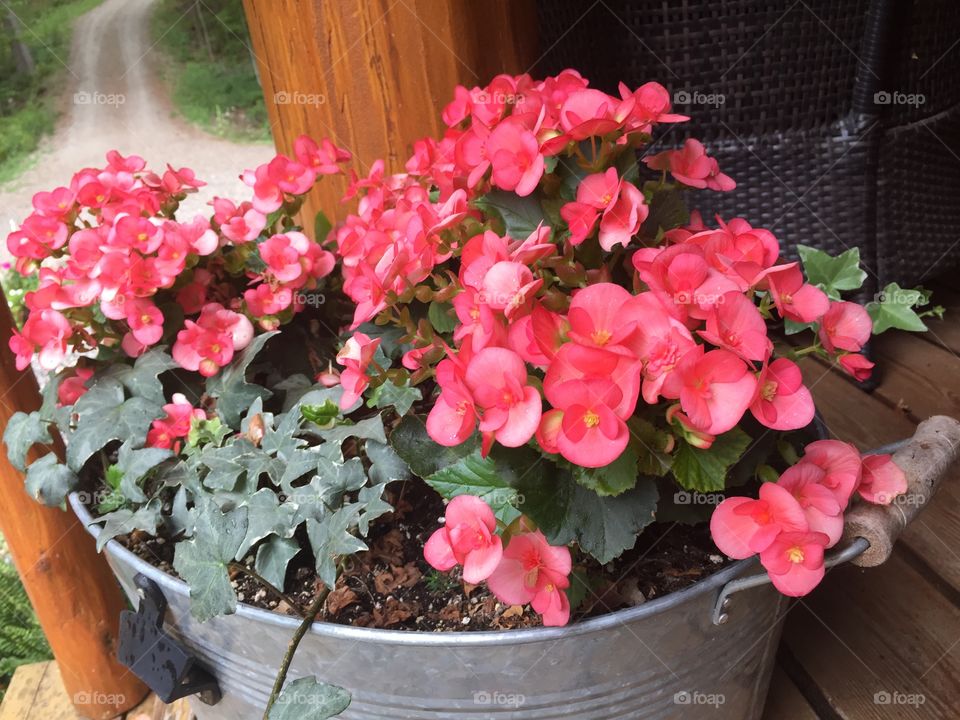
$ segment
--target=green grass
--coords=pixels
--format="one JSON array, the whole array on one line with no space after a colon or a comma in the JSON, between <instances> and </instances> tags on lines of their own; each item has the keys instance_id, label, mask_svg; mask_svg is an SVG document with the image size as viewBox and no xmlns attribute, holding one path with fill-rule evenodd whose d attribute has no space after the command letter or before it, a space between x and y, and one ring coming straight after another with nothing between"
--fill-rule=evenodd
<instances>
[{"instance_id":1,"label":"green grass","mask_svg":"<svg viewBox=\"0 0 960 720\"><path fill-rule=\"evenodd\" d=\"M9 561L5 541L0 536L0 700L5 691L14 671L19 665L51 659L50 650L44 635L36 619L26 594L15 569Z\"/></svg>"},{"instance_id":2,"label":"green grass","mask_svg":"<svg viewBox=\"0 0 960 720\"><path fill-rule=\"evenodd\" d=\"M170 86L172 99L177 110L189 121L216 135L233 139L253 141L268 141L270 136L265 104L248 47L250 42L241 0L211 0L195 5L193 0L160 0L153 16L153 37L165 56L163 75Z\"/></svg>"},{"instance_id":3,"label":"green grass","mask_svg":"<svg viewBox=\"0 0 960 720\"><path fill-rule=\"evenodd\" d=\"M64 85L74 19L98 5L102 0L5 0L0 12L5 18L8 6L18 19L16 23L18 37L29 49L36 68L32 74L17 72L9 31L5 29L0 44L0 182L6 182L21 172L29 161L29 156L38 146L43 137L53 131L60 106L58 100Z\"/></svg>"}]
</instances>

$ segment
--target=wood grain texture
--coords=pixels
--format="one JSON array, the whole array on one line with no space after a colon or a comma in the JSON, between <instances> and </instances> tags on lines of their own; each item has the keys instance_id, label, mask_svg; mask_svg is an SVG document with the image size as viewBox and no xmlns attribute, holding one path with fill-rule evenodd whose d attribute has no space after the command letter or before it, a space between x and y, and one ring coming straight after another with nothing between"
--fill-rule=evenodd
<instances>
[{"instance_id":1,"label":"wood grain texture","mask_svg":"<svg viewBox=\"0 0 960 720\"><path fill-rule=\"evenodd\" d=\"M439 137L444 132L439 113L452 98L455 85L484 85L499 72L524 73L536 61L536 12L534 0L492 0L482 3L453 0L374 0L358 3L347 0L243 0L275 142L281 151L290 152L296 137L304 133L318 139L325 136L353 153L358 172L367 172L375 159L384 158L389 171L401 171L415 140L427 135ZM322 209L331 219L342 213L340 199L346 186L346 177L325 178L306 202L303 217L309 230L316 210Z\"/></svg>"},{"instance_id":2,"label":"wood grain texture","mask_svg":"<svg viewBox=\"0 0 960 720\"><path fill-rule=\"evenodd\" d=\"M109 718L139 702L146 694L147 688L115 659L119 614L127 604L104 557L96 553L93 540L72 513L40 505L26 493L22 474L11 465L4 450L0 458L0 527L29 597L59 665L69 697L76 698L77 709L91 719ZM4 346L0 354L0 434L15 411L32 411L40 406L40 397L33 373L16 371L12 353ZM13 323L5 300L0 293L0 337L9 337ZM28 463L45 453L34 448L28 456Z\"/></svg>"},{"instance_id":3,"label":"wood grain texture","mask_svg":"<svg viewBox=\"0 0 960 720\"><path fill-rule=\"evenodd\" d=\"M794 683L778 664L773 671L767 702L761 720L817 720L817 715Z\"/></svg>"}]
</instances>

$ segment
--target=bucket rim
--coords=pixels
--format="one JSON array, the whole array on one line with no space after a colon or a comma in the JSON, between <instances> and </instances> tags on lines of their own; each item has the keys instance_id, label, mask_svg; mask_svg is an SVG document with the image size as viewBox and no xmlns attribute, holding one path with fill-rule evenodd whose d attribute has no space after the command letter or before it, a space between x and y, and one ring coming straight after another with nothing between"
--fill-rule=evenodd
<instances>
[{"instance_id":1,"label":"bucket rim","mask_svg":"<svg viewBox=\"0 0 960 720\"><path fill-rule=\"evenodd\" d=\"M318 621L312 624L311 634L360 642L374 642L398 645L427 646L483 646L540 642L615 630L628 624L666 612L713 591L719 592L723 585L743 574L756 564L756 557L737 561L710 576L683 589L646 602L637 606L616 611L562 627L539 627L502 631L459 631L431 632L369 628ZM189 597L189 588L186 583L140 558L112 538L106 543L104 550L157 583L164 592ZM299 619L239 602L235 614L240 617L293 631L301 624ZM70 493L69 502L81 523L94 538L98 538L102 528L92 525L93 517L76 493ZM705 618L709 622L709 611L705 609Z\"/></svg>"}]
</instances>

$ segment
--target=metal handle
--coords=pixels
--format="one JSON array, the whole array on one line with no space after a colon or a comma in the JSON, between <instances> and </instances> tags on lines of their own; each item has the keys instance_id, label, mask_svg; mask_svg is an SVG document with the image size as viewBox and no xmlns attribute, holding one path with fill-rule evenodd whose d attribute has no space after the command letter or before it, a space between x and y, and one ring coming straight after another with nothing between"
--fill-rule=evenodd
<instances>
[{"instance_id":1,"label":"metal handle","mask_svg":"<svg viewBox=\"0 0 960 720\"><path fill-rule=\"evenodd\" d=\"M222 696L215 677L199 663L184 645L166 633L162 625L168 604L159 586L145 575L138 573L134 579L140 598L138 611L126 610L121 613L117 659L144 682L163 702L168 704L188 695L198 694L201 701L214 706Z\"/></svg>"},{"instance_id":2,"label":"metal handle","mask_svg":"<svg viewBox=\"0 0 960 720\"><path fill-rule=\"evenodd\" d=\"M912 438L878 448L867 454L893 453L893 460L906 474L908 490L888 506L861 502L846 513L844 526L843 547L827 554L824 565L829 568L848 561L865 568L881 564L889 557L896 541L905 528L930 501L939 485L960 456L960 422L947 416L935 416L921 423ZM729 618L728 612L732 594L769 583L769 576L766 572L732 580L721 589L713 609L712 620L715 625L724 624Z\"/></svg>"}]
</instances>

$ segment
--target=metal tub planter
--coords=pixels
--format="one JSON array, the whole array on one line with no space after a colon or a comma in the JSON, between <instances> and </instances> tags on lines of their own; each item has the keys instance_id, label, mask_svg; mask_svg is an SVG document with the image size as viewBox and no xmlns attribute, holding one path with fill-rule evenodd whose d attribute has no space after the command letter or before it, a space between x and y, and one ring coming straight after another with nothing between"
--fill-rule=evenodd
<instances>
[{"instance_id":1,"label":"metal tub planter","mask_svg":"<svg viewBox=\"0 0 960 720\"><path fill-rule=\"evenodd\" d=\"M419 633L370 629L317 622L303 639L291 668L290 678L312 675L351 692L352 704L341 716L347 720L420 720L509 718L519 720L601 720L651 718L699 718L747 720L761 716L788 600L773 589L753 560L739 561L691 587L635 607L560 628L540 628L500 632ZM215 678L223 697L214 705L191 701L199 720L261 718L278 668L299 620L241 604L236 614L198 623L191 616L188 586L145 562L113 540L106 545L107 558L133 604L139 604L138 574L154 582L167 601L166 627ZM895 460L906 471L911 489L896 506L860 506L848 513L847 536L827 565L856 558L858 565L875 565L885 560L898 534L927 501L956 456L960 438L957 421L937 417L922 424L913 440L896 451ZM74 494L70 503L86 526L94 519Z\"/></svg>"}]
</instances>

